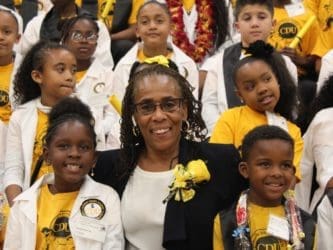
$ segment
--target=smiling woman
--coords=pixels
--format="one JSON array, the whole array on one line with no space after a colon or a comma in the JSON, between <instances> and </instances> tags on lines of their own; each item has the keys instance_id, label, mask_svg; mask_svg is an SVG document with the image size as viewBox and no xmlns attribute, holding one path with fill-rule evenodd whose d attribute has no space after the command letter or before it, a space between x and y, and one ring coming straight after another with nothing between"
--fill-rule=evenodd
<instances>
[{"instance_id":1,"label":"smiling woman","mask_svg":"<svg viewBox=\"0 0 333 250\"><path fill-rule=\"evenodd\" d=\"M95 167L95 179L115 188L121 197L121 208L123 224L129 249L201 249L212 249L212 233L213 219L218 210L231 204L245 185L237 170L239 155L233 146L227 145L214 145L205 143L205 126L200 115L201 105L193 96L188 83L171 65L162 65L154 63L145 65L137 63L129 82L123 102L121 130L122 149L115 151L106 151L101 153ZM181 189L173 190L179 193L174 198L169 187L177 174L179 180L174 183L174 187L183 178L194 184L191 188L189 196ZM207 178L200 178L200 173L207 167ZM203 164L188 164L200 159ZM180 198L183 194L188 196L184 199Z\"/></svg>"}]
</instances>

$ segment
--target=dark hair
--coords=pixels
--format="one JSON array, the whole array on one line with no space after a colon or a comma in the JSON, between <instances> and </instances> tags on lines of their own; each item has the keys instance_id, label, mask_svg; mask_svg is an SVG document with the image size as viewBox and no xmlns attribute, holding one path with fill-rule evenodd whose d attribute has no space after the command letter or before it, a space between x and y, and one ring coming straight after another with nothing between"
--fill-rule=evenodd
<instances>
[{"instance_id":1,"label":"dark hair","mask_svg":"<svg viewBox=\"0 0 333 250\"><path fill-rule=\"evenodd\" d=\"M149 0L145 2L139 7L139 8L137 12L137 14L136 19L138 20L140 14L142 9L146 6L150 4L155 4L159 6L163 9L164 9L164 10L170 18L171 20L171 14L167 4L159 2L160 1L154 0Z\"/></svg>"},{"instance_id":2,"label":"dark hair","mask_svg":"<svg viewBox=\"0 0 333 250\"><path fill-rule=\"evenodd\" d=\"M250 45L246 52L251 55L239 60L234 67L233 74L233 78L236 85L236 75L238 71L243 65L259 60L261 60L267 64L271 69L275 76L280 87L280 97L274 110L282 116L291 121L294 121L297 107L297 98L296 85L289 71L286 66L285 61L281 55L273 49L273 47L260 40L250 44Z\"/></svg>"},{"instance_id":3,"label":"dark hair","mask_svg":"<svg viewBox=\"0 0 333 250\"><path fill-rule=\"evenodd\" d=\"M93 116L89 107L76 97L65 97L53 106L48 116L49 124L45 135L44 140L45 145L49 145L57 131L58 128L63 124L70 121L77 121L84 125L89 131L93 140L94 144L93 144L95 149L96 145L96 134L94 130L94 120Z\"/></svg>"},{"instance_id":4,"label":"dark hair","mask_svg":"<svg viewBox=\"0 0 333 250\"><path fill-rule=\"evenodd\" d=\"M237 0L236 3L234 11L234 14L235 20L239 20L238 19L240 13L246 5L260 5L265 7L271 14L273 18L274 14L274 7L273 0Z\"/></svg>"},{"instance_id":5,"label":"dark hair","mask_svg":"<svg viewBox=\"0 0 333 250\"><path fill-rule=\"evenodd\" d=\"M333 75L332 73L329 77L324 83L317 96L313 101L311 105L309 118L308 121L307 126L311 122L314 117L320 110L328 108L333 107Z\"/></svg>"},{"instance_id":6,"label":"dark hair","mask_svg":"<svg viewBox=\"0 0 333 250\"><path fill-rule=\"evenodd\" d=\"M214 45L216 51L224 42L225 42L226 38L229 34L229 24L228 9L226 5L224 0L212 0L213 6L212 5L213 10L212 17L215 22L215 24L213 28L214 40ZM154 4L158 5L162 8L163 8L170 18L171 20L171 14L168 5L155 0L149 0L144 3L144 4L139 7L137 14L137 20L141 11L146 5L150 4Z\"/></svg>"},{"instance_id":7,"label":"dark hair","mask_svg":"<svg viewBox=\"0 0 333 250\"><path fill-rule=\"evenodd\" d=\"M287 144L288 142L294 151L294 141L292 137L290 136L288 132L277 126L266 125L262 125L254 128L246 134L242 141L241 151L242 159L243 161L247 161L249 159L250 153L251 150L258 141L265 140L274 140L276 139L284 141L285 141Z\"/></svg>"},{"instance_id":8,"label":"dark hair","mask_svg":"<svg viewBox=\"0 0 333 250\"><path fill-rule=\"evenodd\" d=\"M68 19L62 24L61 29L60 41L63 43L67 40L69 35L70 35L70 31L72 28L78 21L83 20L88 20L93 25L96 32L97 33L99 32L99 28L95 18L91 15L86 13L83 13L83 14L76 16L72 18Z\"/></svg>"},{"instance_id":9,"label":"dark hair","mask_svg":"<svg viewBox=\"0 0 333 250\"><path fill-rule=\"evenodd\" d=\"M39 84L34 81L31 76L31 71L36 70L41 72L43 71L43 67L47 59L47 56L54 50L65 50L71 52L65 46L54 42L42 40L33 46L28 52L24 58L18 69L13 81L14 91L14 98L16 104L23 104L41 95L41 90Z\"/></svg>"},{"instance_id":10,"label":"dark hair","mask_svg":"<svg viewBox=\"0 0 333 250\"><path fill-rule=\"evenodd\" d=\"M153 64L150 66L146 67L139 71L133 74L129 81L123 101L122 108L121 138L122 158L122 162L123 166L122 170L127 172L127 174L131 173L135 167L139 156L145 146L144 139L140 133L136 136L132 130L139 132L133 123L132 118L135 111L134 100L137 83L144 78L148 76L161 75L165 75L175 80L180 89L181 95L184 100L184 105L187 105L188 113L188 130L180 132L182 137L191 140L201 141L205 140L207 131L203 120L201 116L201 103L195 99L191 91L190 86L186 79L173 69L159 64Z\"/></svg>"}]
</instances>

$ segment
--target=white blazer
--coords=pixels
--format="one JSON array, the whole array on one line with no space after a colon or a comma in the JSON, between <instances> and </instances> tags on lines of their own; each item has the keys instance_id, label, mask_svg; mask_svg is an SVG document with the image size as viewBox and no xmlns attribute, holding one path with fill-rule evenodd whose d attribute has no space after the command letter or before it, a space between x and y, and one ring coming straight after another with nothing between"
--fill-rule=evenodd
<instances>
[{"instance_id":1,"label":"white blazer","mask_svg":"<svg viewBox=\"0 0 333 250\"><path fill-rule=\"evenodd\" d=\"M302 181L296 185L295 190L296 197L298 206L307 212L312 213L323 195L325 191L326 185L330 178L333 177L333 123L333 108L326 108L316 114L303 137L304 141L304 145L303 156L300 162ZM314 193L311 201L310 196L314 164L316 164L317 171L316 180L320 186L318 188Z\"/></svg>"},{"instance_id":2,"label":"white blazer","mask_svg":"<svg viewBox=\"0 0 333 250\"><path fill-rule=\"evenodd\" d=\"M36 132L36 126L38 119L37 106L42 106L40 103L40 98L37 98L17 107L17 109L13 112L8 126L6 145L5 169L4 176L4 188L13 184L20 186L23 190L27 189L30 185L31 169L33 153L33 149ZM43 111L48 112L50 108L46 110L45 105Z\"/></svg>"},{"instance_id":3,"label":"white blazer","mask_svg":"<svg viewBox=\"0 0 333 250\"><path fill-rule=\"evenodd\" d=\"M326 54L322 57L321 62L321 67L317 83L317 93L319 92L324 83L329 77L329 76L333 74L333 66L332 68L333 62L333 49Z\"/></svg>"},{"instance_id":4,"label":"white blazer","mask_svg":"<svg viewBox=\"0 0 333 250\"><path fill-rule=\"evenodd\" d=\"M47 14L46 12L35 17L28 22L22 37L20 41L20 48L19 50L22 55L25 55L32 46L39 41L40 36L40 32L41 26L45 17ZM103 22L97 20L97 23L99 28L98 39L97 43L98 45L94 55L95 58L99 58L103 65L108 66L112 68L114 64L113 59L111 53L111 39L107 28Z\"/></svg>"},{"instance_id":5,"label":"white blazer","mask_svg":"<svg viewBox=\"0 0 333 250\"><path fill-rule=\"evenodd\" d=\"M205 71L207 71L205 82L203 87L202 102L202 116L206 124L208 131L209 135L210 135L221 113L225 111L228 107L225 85L224 80L223 64L223 60L224 50L218 52L214 55L206 60L201 68ZM297 68L288 56L283 56L287 66L295 82L297 83ZM230 74L234 74L231 71Z\"/></svg>"},{"instance_id":6,"label":"white blazer","mask_svg":"<svg viewBox=\"0 0 333 250\"><path fill-rule=\"evenodd\" d=\"M99 59L96 58L91 65L85 75L77 85L76 88L76 95L90 107L95 119L95 131L97 135L97 150L115 149L120 147L120 116L114 108L110 104L108 100L109 96L112 94L113 72L111 68L103 66Z\"/></svg>"},{"instance_id":7,"label":"white blazer","mask_svg":"<svg viewBox=\"0 0 333 250\"><path fill-rule=\"evenodd\" d=\"M131 68L134 62L137 61L137 55L140 43L136 43L118 63L115 69L114 74L114 85L113 92L121 99L124 97L125 91L128 84L128 81ZM176 63L178 67L179 73L186 78L189 83L194 87L193 93L196 98L198 97L199 76L197 67L194 61L183 52L176 46L170 42L170 46L173 52L171 60Z\"/></svg>"},{"instance_id":8,"label":"white blazer","mask_svg":"<svg viewBox=\"0 0 333 250\"><path fill-rule=\"evenodd\" d=\"M108 249L120 250L124 249L124 242L120 211L120 203L118 195L112 188L94 181L87 175L81 187L78 195L73 206L69 220L69 224L76 250L84 250L101 249L110 250ZM7 226L4 249L16 249L34 250L36 243L37 217L37 203L41 186L54 182L54 175L50 174L44 176L37 180L33 186L15 198L15 202L11 210ZM100 219L89 218L81 214L81 207L88 199L97 199L105 205L105 215ZM91 235L84 235L80 230L78 225L82 225L83 220L91 223L85 225L85 229L92 230Z\"/></svg>"}]
</instances>

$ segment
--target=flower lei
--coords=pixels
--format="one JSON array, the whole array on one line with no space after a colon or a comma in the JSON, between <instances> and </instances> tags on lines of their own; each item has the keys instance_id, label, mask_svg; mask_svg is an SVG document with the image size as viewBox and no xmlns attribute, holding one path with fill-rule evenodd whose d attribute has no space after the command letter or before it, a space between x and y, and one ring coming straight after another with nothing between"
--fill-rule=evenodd
<instances>
[{"instance_id":1,"label":"flower lei","mask_svg":"<svg viewBox=\"0 0 333 250\"><path fill-rule=\"evenodd\" d=\"M173 171L174 175L174 179L173 183L169 187L170 190L169 194L163 202L164 203L168 201L174 196L176 201L181 201L186 202L190 200L194 197L195 193L194 187L196 187L196 184L201 182L210 180L210 174L204 161L200 160L195 160L191 161L185 166L181 164L176 165Z\"/></svg>"},{"instance_id":2,"label":"flower lei","mask_svg":"<svg viewBox=\"0 0 333 250\"><path fill-rule=\"evenodd\" d=\"M173 38L173 42L197 63L201 62L209 51L214 45L214 39L213 28L214 24L213 13L214 13L212 0L196 0L196 6L198 14L198 18L196 24L195 30L196 34L196 38L193 45L192 42L191 44L185 31L185 27L183 17L183 6L181 0L166 0L171 14L171 18L173 25L171 33Z\"/></svg>"},{"instance_id":3,"label":"flower lei","mask_svg":"<svg viewBox=\"0 0 333 250\"><path fill-rule=\"evenodd\" d=\"M304 245L303 240L305 237L302 227L301 223L301 219L299 209L297 208L294 196L294 190L287 190L284 195L285 201L284 206L287 219L289 227L289 231L290 239L287 246L288 250L299 250L304 249ZM235 239L235 249L247 250L251 250L251 241L249 235L250 231L248 223L248 212L247 207L248 193L248 189L241 194L241 195L238 201L236 209L236 221L238 227L234 230L232 235Z\"/></svg>"}]
</instances>

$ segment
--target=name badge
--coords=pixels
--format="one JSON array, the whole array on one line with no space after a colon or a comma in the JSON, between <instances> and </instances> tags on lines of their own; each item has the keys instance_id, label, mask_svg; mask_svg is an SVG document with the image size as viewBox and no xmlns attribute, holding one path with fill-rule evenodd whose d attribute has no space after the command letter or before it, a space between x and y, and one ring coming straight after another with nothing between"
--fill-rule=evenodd
<instances>
[{"instance_id":1,"label":"name badge","mask_svg":"<svg viewBox=\"0 0 333 250\"><path fill-rule=\"evenodd\" d=\"M271 214L269 217L269 221L267 229L267 233L283 240L289 241L289 230L288 221L284 218L277 216Z\"/></svg>"},{"instance_id":2,"label":"name badge","mask_svg":"<svg viewBox=\"0 0 333 250\"><path fill-rule=\"evenodd\" d=\"M71 230L72 234L76 234L77 236L100 242L104 242L106 237L106 231L107 229L105 225L103 225L100 221L87 217L83 217L83 216L77 221L74 222L71 228Z\"/></svg>"},{"instance_id":3,"label":"name badge","mask_svg":"<svg viewBox=\"0 0 333 250\"><path fill-rule=\"evenodd\" d=\"M284 6L286 11L287 11L288 16L291 17L292 17L304 14L305 12L304 6L303 6L302 2L298 2L300 3L288 4Z\"/></svg>"}]
</instances>

